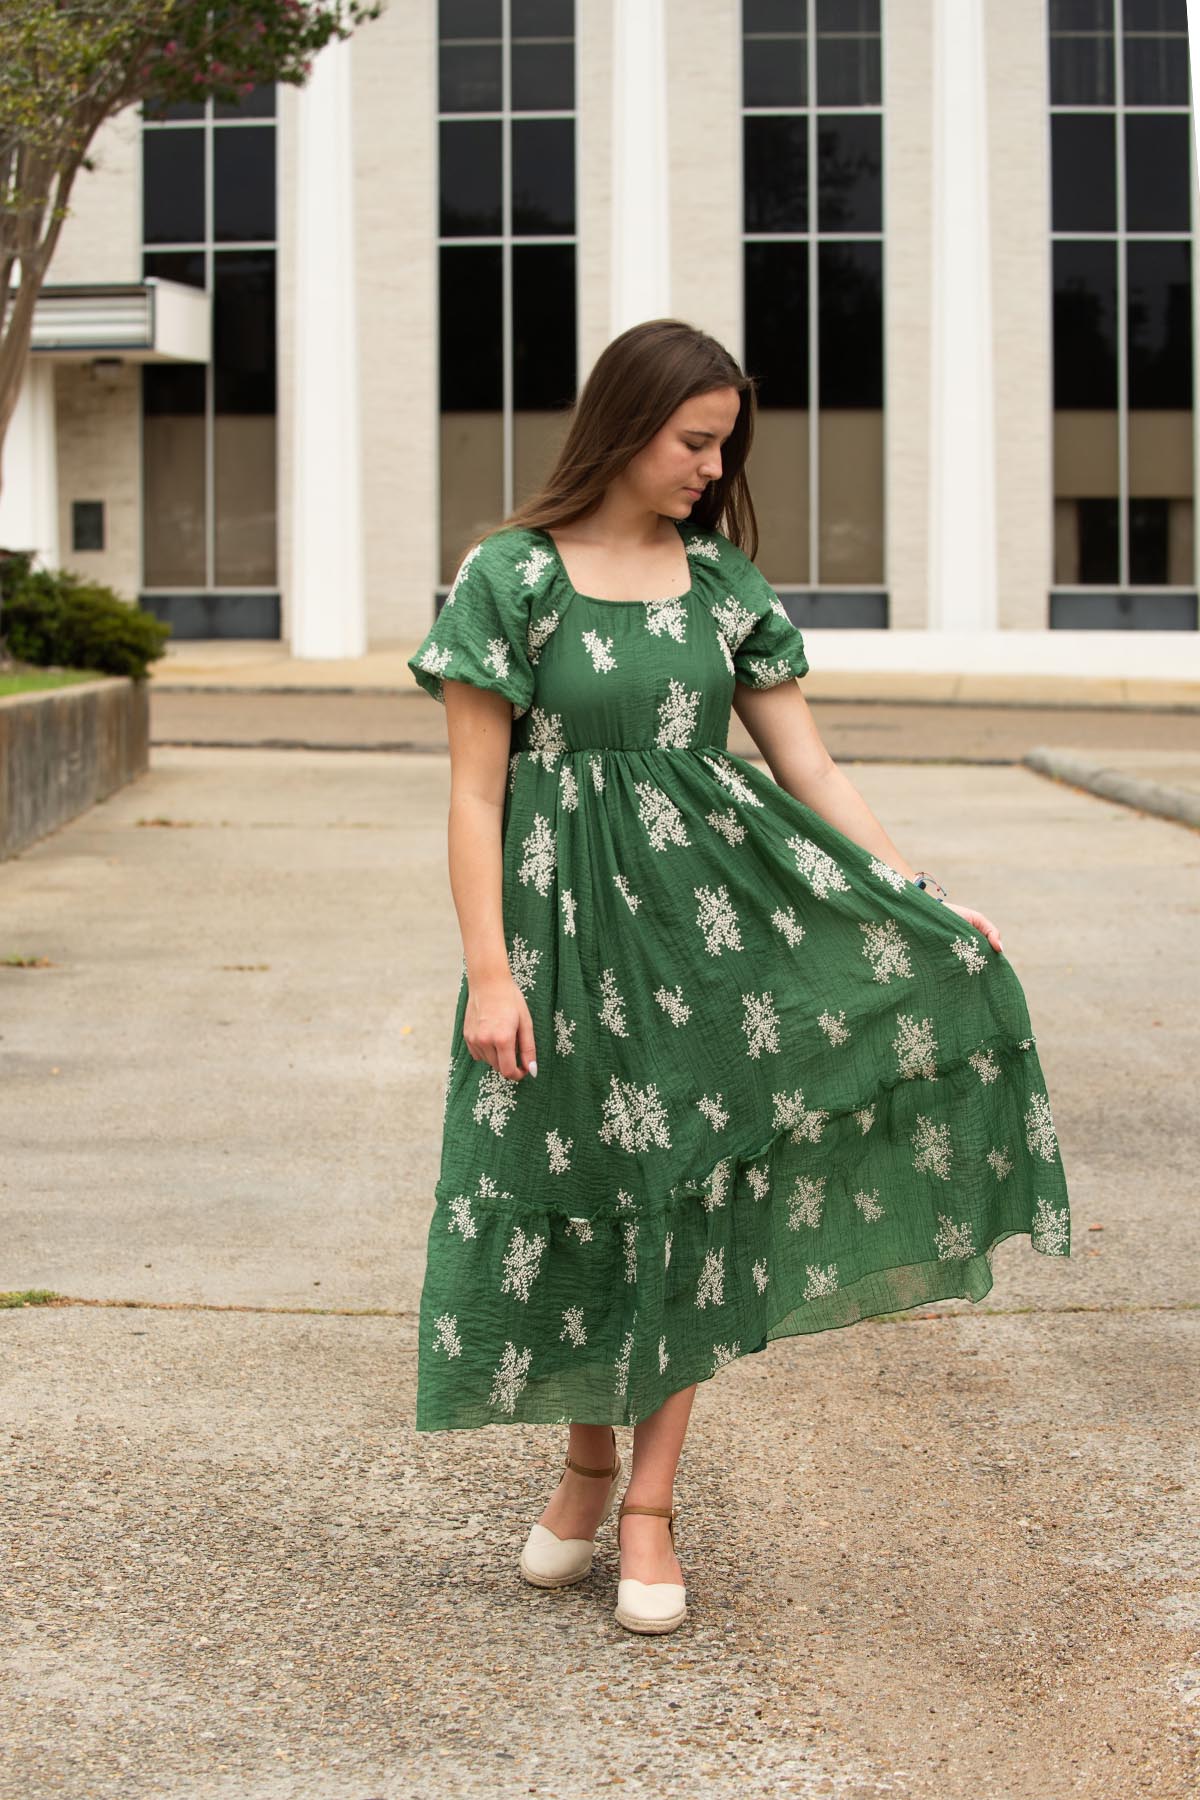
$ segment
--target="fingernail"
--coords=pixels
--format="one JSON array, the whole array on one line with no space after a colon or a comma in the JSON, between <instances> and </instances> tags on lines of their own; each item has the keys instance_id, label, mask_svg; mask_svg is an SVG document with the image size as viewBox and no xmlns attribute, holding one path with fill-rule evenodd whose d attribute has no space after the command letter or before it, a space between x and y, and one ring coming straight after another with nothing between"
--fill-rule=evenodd
<instances>
[{"instance_id":1,"label":"fingernail","mask_svg":"<svg viewBox=\"0 0 1200 1800\"><path fill-rule=\"evenodd\" d=\"M536 1078L538 1071L538 1069L536 1061L531 1061L528 1066L529 1072Z\"/></svg>"}]
</instances>

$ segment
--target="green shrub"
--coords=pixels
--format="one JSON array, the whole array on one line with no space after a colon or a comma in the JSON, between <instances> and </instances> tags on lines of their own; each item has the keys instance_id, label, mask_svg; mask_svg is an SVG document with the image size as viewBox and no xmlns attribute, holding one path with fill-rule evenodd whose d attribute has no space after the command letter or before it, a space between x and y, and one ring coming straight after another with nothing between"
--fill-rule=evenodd
<instances>
[{"instance_id":1,"label":"green shrub","mask_svg":"<svg viewBox=\"0 0 1200 1800\"><path fill-rule=\"evenodd\" d=\"M152 660L162 656L171 627L147 612L122 600L115 590L67 571L34 571L29 553L15 553L0 559L0 634L11 657L31 665L71 667L143 679Z\"/></svg>"}]
</instances>

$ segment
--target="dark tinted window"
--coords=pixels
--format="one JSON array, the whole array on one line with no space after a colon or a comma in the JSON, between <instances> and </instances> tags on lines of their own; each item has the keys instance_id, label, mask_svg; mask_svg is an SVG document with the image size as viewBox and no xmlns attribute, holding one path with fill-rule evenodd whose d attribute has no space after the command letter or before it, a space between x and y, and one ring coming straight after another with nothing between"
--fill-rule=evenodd
<instances>
[{"instance_id":1,"label":"dark tinted window","mask_svg":"<svg viewBox=\"0 0 1200 1800\"><path fill-rule=\"evenodd\" d=\"M809 317L808 298L808 246L802 242L750 243L745 246L745 332L747 372L759 379L759 402L763 408L806 408L808 404Z\"/></svg>"},{"instance_id":2,"label":"dark tinted window","mask_svg":"<svg viewBox=\"0 0 1200 1800\"><path fill-rule=\"evenodd\" d=\"M803 28L806 14L806 0L743 0L743 30L747 32L784 33Z\"/></svg>"},{"instance_id":3,"label":"dark tinted window","mask_svg":"<svg viewBox=\"0 0 1200 1800\"><path fill-rule=\"evenodd\" d=\"M206 369L203 365L154 363L142 365L143 410L150 415L203 415L205 411Z\"/></svg>"},{"instance_id":4,"label":"dark tinted window","mask_svg":"<svg viewBox=\"0 0 1200 1800\"><path fill-rule=\"evenodd\" d=\"M253 239L269 240L275 238L276 134L274 127L215 130L213 135L214 237L218 242Z\"/></svg>"},{"instance_id":5,"label":"dark tinted window","mask_svg":"<svg viewBox=\"0 0 1200 1800\"><path fill-rule=\"evenodd\" d=\"M1190 122L1187 115L1128 115L1125 120L1126 166L1126 224L1128 232L1185 232L1190 229L1191 177L1189 154Z\"/></svg>"},{"instance_id":6,"label":"dark tinted window","mask_svg":"<svg viewBox=\"0 0 1200 1800\"><path fill-rule=\"evenodd\" d=\"M274 83L255 85L251 92L234 103L214 103L214 117L218 120L234 118L274 118L276 113L276 100Z\"/></svg>"},{"instance_id":7,"label":"dark tinted window","mask_svg":"<svg viewBox=\"0 0 1200 1800\"><path fill-rule=\"evenodd\" d=\"M1129 509L1129 546L1130 580L1132 585L1165 585L1169 578L1169 503L1163 499L1131 499Z\"/></svg>"},{"instance_id":8,"label":"dark tinted window","mask_svg":"<svg viewBox=\"0 0 1200 1800\"><path fill-rule=\"evenodd\" d=\"M512 49L511 72L511 104L514 111L550 111L571 109L574 105L574 50L572 42L562 43L514 43Z\"/></svg>"},{"instance_id":9,"label":"dark tinted window","mask_svg":"<svg viewBox=\"0 0 1200 1800\"><path fill-rule=\"evenodd\" d=\"M819 247L818 283L819 325L819 392L821 408L881 408L883 404L883 311L882 246L878 243L825 244Z\"/></svg>"},{"instance_id":10,"label":"dark tinted window","mask_svg":"<svg viewBox=\"0 0 1200 1800\"><path fill-rule=\"evenodd\" d=\"M499 246L463 247L443 246L440 257L441 411L499 411L503 404L502 250Z\"/></svg>"},{"instance_id":11,"label":"dark tinted window","mask_svg":"<svg viewBox=\"0 0 1200 1800\"><path fill-rule=\"evenodd\" d=\"M523 120L512 124L512 228L516 235L553 235L573 233L575 226L575 180L574 125L572 120Z\"/></svg>"},{"instance_id":12,"label":"dark tinted window","mask_svg":"<svg viewBox=\"0 0 1200 1800\"><path fill-rule=\"evenodd\" d=\"M146 243L203 241L205 234L204 192L204 131L184 128L143 131L142 137L143 157L143 236Z\"/></svg>"},{"instance_id":13,"label":"dark tinted window","mask_svg":"<svg viewBox=\"0 0 1200 1800\"><path fill-rule=\"evenodd\" d=\"M743 47L743 104L749 107L774 106L803 106L807 100L807 43L802 33L784 37L746 38Z\"/></svg>"},{"instance_id":14,"label":"dark tinted window","mask_svg":"<svg viewBox=\"0 0 1200 1800\"><path fill-rule=\"evenodd\" d=\"M514 40L530 37L570 36L575 30L575 10L573 0L511 0L511 27Z\"/></svg>"},{"instance_id":15,"label":"dark tinted window","mask_svg":"<svg viewBox=\"0 0 1200 1800\"><path fill-rule=\"evenodd\" d=\"M453 121L440 124L440 230L442 236L499 235L502 225L501 188L501 126L499 121Z\"/></svg>"},{"instance_id":16,"label":"dark tinted window","mask_svg":"<svg viewBox=\"0 0 1200 1800\"><path fill-rule=\"evenodd\" d=\"M1084 498L1075 501L1078 539L1078 582L1084 586L1116 584L1120 578L1119 504L1116 498Z\"/></svg>"},{"instance_id":17,"label":"dark tinted window","mask_svg":"<svg viewBox=\"0 0 1200 1800\"><path fill-rule=\"evenodd\" d=\"M571 245L515 246L513 252L513 360L514 404L515 410L545 410L570 406L576 392L576 366L575 248Z\"/></svg>"},{"instance_id":18,"label":"dark tinted window","mask_svg":"<svg viewBox=\"0 0 1200 1800\"><path fill-rule=\"evenodd\" d=\"M439 49L439 108L445 112L500 111L502 101L502 50L499 42L482 44L466 43L443 43Z\"/></svg>"},{"instance_id":19,"label":"dark tinted window","mask_svg":"<svg viewBox=\"0 0 1200 1800\"><path fill-rule=\"evenodd\" d=\"M801 117L746 117L744 125L745 230L750 231L802 231L807 229L807 121Z\"/></svg>"},{"instance_id":20,"label":"dark tinted window","mask_svg":"<svg viewBox=\"0 0 1200 1800\"><path fill-rule=\"evenodd\" d=\"M1057 408L1113 410L1117 405L1116 321L1117 284L1116 246L1110 243L1057 242L1053 248L1054 294L1054 403Z\"/></svg>"},{"instance_id":21,"label":"dark tinted window","mask_svg":"<svg viewBox=\"0 0 1200 1800\"><path fill-rule=\"evenodd\" d=\"M203 251L185 252L154 252L143 255L143 275L163 278L204 289L206 285L205 258Z\"/></svg>"},{"instance_id":22,"label":"dark tinted window","mask_svg":"<svg viewBox=\"0 0 1200 1800\"><path fill-rule=\"evenodd\" d=\"M443 39L500 37L502 28L501 0L439 0L438 14L439 36Z\"/></svg>"},{"instance_id":23,"label":"dark tinted window","mask_svg":"<svg viewBox=\"0 0 1200 1800\"><path fill-rule=\"evenodd\" d=\"M820 117L817 136L818 223L821 231L847 232L879 230L882 225L881 120L877 115L848 115L836 118Z\"/></svg>"},{"instance_id":24,"label":"dark tinted window","mask_svg":"<svg viewBox=\"0 0 1200 1800\"><path fill-rule=\"evenodd\" d=\"M1071 232L1116 230L1116 182L1115 119L1112 114L1058 114L1052 116L1052 221L1054 230Z\"/></svg>"},{"instance_id":25,"label":"dark tinted window","mask_svg":"<svg viewBox=\"0 0 1200 1800\"><path fill-rule=\"evenodd\" d=\"M1129 244L1127 269L1129 336L1129 407L1136 409L1190 409L1192 405L1192 322L1191 247L1188 242Z\"/></svg>"},{"instance_id":26,"label":"dark tinted window","mask_svg":"<svg viewBox=\"0 0 1200 1800\"><path fill-rule=\"evenodd\" d=\"M217 413L273 413L276 407L275 316L275 252L268 251L218 253L214 259L213 334L214 381L214 405Z\"/></svg>"},{"instance_id":27,"label":"dark tinted window","mask_svg":"<svg viewBox=\"0 0 1200 1800\"><path fill-rule=\"evenodd\" d=\"M881 47L879 37L819 34L817 38L817 99L819 105L878 105L881 93Z\"/></svg>"}]
</instances>

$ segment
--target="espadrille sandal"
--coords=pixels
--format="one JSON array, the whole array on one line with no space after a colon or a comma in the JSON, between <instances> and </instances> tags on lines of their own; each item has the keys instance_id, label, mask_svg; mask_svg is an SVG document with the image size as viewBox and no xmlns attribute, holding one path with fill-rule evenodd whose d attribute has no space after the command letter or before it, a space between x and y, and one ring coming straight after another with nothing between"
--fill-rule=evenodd
<instances>
[{"instance_id":1,"label":"espadrille sandal","mask_svg":"<svg viewBox=\"0 0 1200 1800\"><path fill-rule=\"evenodd\" d=\"M663 1633L674 1631L687 1617L686 1587L678 1583L645 1583L632 1578L621 1578L618 1583L618 1595L615 1615L619 1623L631 1631L646 1633ZM668 1519L672 1550L675 1546L675 1509L635 1504L623 1500L618 1519L618 1538L620 1519L627 1512L663 1517Z\"/></svg>"},{"instance_id":2,"label":"espadrille sandal","mask_svg":"<svg viewBox=\"0 0 1200 1800\"><path fill-rule=\"evenodd\" d=\"M562 1538L540 1523L534 1523L520 1557L520 1570L526 1580L539 1587L556 1588L581 1581L591 1572L595 1538ZM607 1467L593 1468L583 1466L567 1455L560 1484L568 1468L584 1476L607 1479L611 1485L598 1525L604 1523L611 1514L623 1463L617 1452L615 1430L613 1436L613 1463Z\"/></svg>"}]
</instances>

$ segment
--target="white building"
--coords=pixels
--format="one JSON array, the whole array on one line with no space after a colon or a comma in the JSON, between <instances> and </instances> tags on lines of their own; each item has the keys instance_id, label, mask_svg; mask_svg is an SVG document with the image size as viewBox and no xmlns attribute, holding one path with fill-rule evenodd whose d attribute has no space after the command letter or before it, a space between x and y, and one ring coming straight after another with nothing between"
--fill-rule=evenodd
<instances>
[{"instance_id":1,"label":"white building","mask_svg":"<svg viewBox=\"0 0 1200 1800\"><path fill-rule=\"evenodd\" d=\"M759 434L750 469L763 537L759 560L799 623L939 631L1100 627L1196 630L1194 198L1185 0L393 0L385 15L319 57L308 89L259 89L239 108L177 107L155 121L131 108L96 140L97 169L81 176L38 315L32 364L5 451L0 542L105 581L173 622L176 637L283 637L299 655L342 655L423 636L463 547L538 479L579 379L614 332L642 317L679 315L720 337L761 380Z\"/></svg>"}]
</instances>

